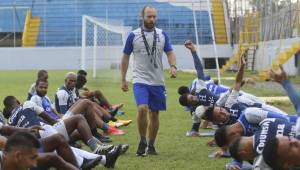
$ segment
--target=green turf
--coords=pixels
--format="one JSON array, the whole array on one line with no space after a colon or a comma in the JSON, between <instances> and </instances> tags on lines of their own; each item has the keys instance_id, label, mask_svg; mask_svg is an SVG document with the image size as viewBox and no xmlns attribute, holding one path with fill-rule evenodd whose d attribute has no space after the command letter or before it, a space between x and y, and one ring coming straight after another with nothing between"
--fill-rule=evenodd
<instances>
[{"instance_id":1,"label":"green turf","mask_svg":"<svg viewBox=\"0 0 300 170\"><path fill-rule=\"evenodd\" d=\"M191 118L188 112L184 112L182 107L179 106L178 101L177 88L181 85L188 85L195 75L181 72L178 72L178 77L171 80L166 72L167 104L168 111L160 113L160 128L156 145L159 152L159 156L149 156L144 158L136 157L135 154L138 142L138 137L136 125L136 108L131 88L128 93L123 93L120 89L120 84L118 80L119 76L114 73L112 82L108 77L106 73L100 73L100 78L95 79L89 78L87 86L92 89L101 89L112 103L125 103L124 109L126 116L120 116L121 119L132 119L134 122L127 127L122 128L127 134L123 136L112 137L115 144L122 143L128 143L131 147L126 154L121 156L116 165L116 169L204 169L209 169L213 170L225 168L225 163L230 161L230 159L212 159L208 158L208 154L217 148L206 147L205 143L211 138L191 138L185 137L185 132L191 128ZM26 100L27 92L29 87L35 79L36 75L36 71L0 71L0 97L1 101L0 108L3 108L2 101L6 95L15 95L22 101ZM48 93L50 98L53 100L54 93L59 86L63 84L64 76L67 71L49 71L49 88ZM267 96L284 95L284 92L280 86L276 89L270 88L254 88L247 85L243 90L248 91L259 96ZM291 104L289 102L285 103L277 103L278 106L288 112L295 112ZM223 81L224 84L231 85L234 81ZM234 75L231 72L226 75ZM101 166L96 169L102 169ZM88 76L91 77L91 72Z\"/></svg>"}]
</instances>

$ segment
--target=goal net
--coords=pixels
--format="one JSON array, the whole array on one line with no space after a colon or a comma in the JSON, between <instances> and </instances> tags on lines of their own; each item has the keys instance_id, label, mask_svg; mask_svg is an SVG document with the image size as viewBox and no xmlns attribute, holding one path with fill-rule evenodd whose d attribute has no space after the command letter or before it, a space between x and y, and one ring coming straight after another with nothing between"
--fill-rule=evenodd
<instances>
[{"instance_id":1,"label":"goal net","mask_svg":"<svg viewBox=\"0 0 300 170\"><path fill-rule=\"evenodd\" d=\"M131 31L131 27L124 26L122 21L116 20L106 19L83 15L82 20L82 36L81 59L81 69L88 70L92 70L93 79L94 78L108 79L109 81L120 80L120 68L121 58L123 54L123 50L128 33ZM130 79L132 74L131 67L130 65L129 67L127 79Z\"/></svg>"}]
</instances>

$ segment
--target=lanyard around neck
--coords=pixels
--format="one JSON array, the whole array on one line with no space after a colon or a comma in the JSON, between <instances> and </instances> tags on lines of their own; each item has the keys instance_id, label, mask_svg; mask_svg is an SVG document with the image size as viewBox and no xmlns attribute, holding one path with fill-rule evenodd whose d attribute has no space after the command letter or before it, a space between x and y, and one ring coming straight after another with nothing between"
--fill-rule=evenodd
<instances>
[{"instance_id":1,"label":"lanyard around neck","mask_svg":"<svg viewBox=\"0 0 300 170\"><path fill-rule=\"evenodd\" d=\"M153 56L156 49L156 41L157 37L156 33L156 29L154 28L153 42L152 45L151 54L150 51L150 47L148 41L147 41L145 36L144 29L145 28L141 27L141 32L145 47L146 47L146 49L148 56Z\"/></svg>"}]
</instances>

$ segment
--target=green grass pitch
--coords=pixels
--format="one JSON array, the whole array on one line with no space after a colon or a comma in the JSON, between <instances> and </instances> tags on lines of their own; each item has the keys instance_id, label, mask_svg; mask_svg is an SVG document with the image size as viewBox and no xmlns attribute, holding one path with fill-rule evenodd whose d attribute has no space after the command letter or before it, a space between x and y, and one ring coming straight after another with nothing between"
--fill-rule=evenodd
<instances>
[{"instance_id":1,"label":"green grass pitch","mask_svg":"<svg viewBox=\"0 0 300 170\"><path fill-rule=\"evenodd\" d=\"M91 89L101 89L112 103L125 103L123 110L126 112L125 116L119 116L120 119L132 119L133 123L128 126L122 128L127 134L123 136L116 136L112 137L114 144L123 143L127 143L131 146L126 154L121 156L117 162L116 169L145 169L149 170L166 169L209 169L213 170L220 169L225 169L225 163L231 161L231 159L214 159L208 158L208 154L212 151L217 150L217 148L207 147L206 142L212 138L191 138L185 137L185 132L191 128L191 117L188 112L184 112L182 107L178 103L177 88L181 85L188 85L195 76L194 74L179 72L177 79L170 79L167 73L165 73L167 94L167 112L160 112L160 127L156 145L159 155L157 156L148 156L143 158L134 156L137 148L138 140L138 136L136 124L136 108L131 88L128 93L123 93L120 88L120 83L117 75L111 75L111 80L108 73L98 73L100 78L94 79L91 78L91 74L89 71L87 87ZM2 99L7 95L14 95L22 101L25 101L29 87L36 80L36 70L31 71L0 71L0 100L1 98L0 110L3 108ZM255 87L247 86L242 89L258 96L281 96L285 94L280 86L275 86L276 89L267 87L263 85ZM68 71L53 71L49 70L49 83L48 96L53 100L55 92L59 86L63 84L65 75ZM285 103L276 103L276 106L290 113L295 113L291 104L289 102ZM232 85L233 81L222 81L226 85ZM104 169L101 165L95 169ZM293 82L299 82L298 79L293 79ZM233 76L232 72L226 74Z\"/></svg>"}]
</instances>

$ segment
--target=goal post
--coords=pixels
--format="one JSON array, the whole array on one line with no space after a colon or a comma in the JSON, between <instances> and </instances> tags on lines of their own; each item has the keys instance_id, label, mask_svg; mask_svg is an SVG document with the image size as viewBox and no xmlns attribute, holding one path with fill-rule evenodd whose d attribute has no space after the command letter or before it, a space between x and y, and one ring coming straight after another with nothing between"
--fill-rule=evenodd
<instances>
[{"instance_id":1,"label":"goal post","mask_svg":"<svg viewBox=\"0 0 300 170\"><path fill-rule=\"evenodd\" d=\"M82 18L82 31L81 54L81 69L85 70L90 69L92 70L93 79L97 77L97 69L118 69L120 64L120 59L123 53L123 49L128 34L131 30L131 27L124 26L123 22L118 20L106 19L83 15Z\"/></svg>"}]
</instances>

